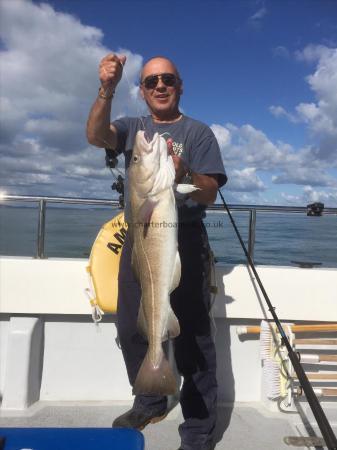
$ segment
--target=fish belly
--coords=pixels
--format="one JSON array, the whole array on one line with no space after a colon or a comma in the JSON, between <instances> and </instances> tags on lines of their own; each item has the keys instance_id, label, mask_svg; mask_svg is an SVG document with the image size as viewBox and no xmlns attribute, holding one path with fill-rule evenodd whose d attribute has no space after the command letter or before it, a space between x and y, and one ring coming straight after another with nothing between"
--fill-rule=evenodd
<instances>
[{"instance_id":1,"label":"fish belly","mask_svg":"<svg viewBox=\"0 0 337 450\"><path fill-rule=\"evenodd\" d=\"M153 211L150 222L145 229L141 226L134 227L133 265L141 286L142 294L138 323L140 328L147 338L149 345L148 351L138 375L135 387L136 393L171 393L176 388L174 377L163 352L162 341L168 337L176 337L179 333L179 324L170 306L170 293L180 280L180 264L177 241L177 217L173 193L169 192L166 198L162 198ZM151 373L154 379L151 385ZM150 383L148 387L144 385Z\"/></svg>"}]
</instances>

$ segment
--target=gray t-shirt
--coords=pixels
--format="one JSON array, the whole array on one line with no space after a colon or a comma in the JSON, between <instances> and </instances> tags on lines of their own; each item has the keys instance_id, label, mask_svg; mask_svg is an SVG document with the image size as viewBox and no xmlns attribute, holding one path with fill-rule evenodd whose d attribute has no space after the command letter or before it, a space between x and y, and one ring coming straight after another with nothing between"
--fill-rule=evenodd
<instances>
[{"instance_id":1,"label":"gray t-shirt","mask_svg":"<svg viewBox=\"0 0 337 450\"><path fill-rule=\"evenodd\" d=\"M211 129L203 123L183 115L179 121L172 123L155 123L150 115L142 118L126 117L115 120L113 124L116 128L118 132L117 153L125 153L125 164L127 169L131 159L135 136L138 130L145 130L147 137L152 139L156 131L166 139L171 138L173 142L173 150L176 155L180 156L187 167L193 172L201 174L212 174L218 176L219 187L226 183L227 178L223 164L219 147L216 139ZM190 222L200 219L205 216L205 212L206 206L198 203L189 198L184 203L178 203L178 218L179 222Z\"/></svg>"}]
</instances>

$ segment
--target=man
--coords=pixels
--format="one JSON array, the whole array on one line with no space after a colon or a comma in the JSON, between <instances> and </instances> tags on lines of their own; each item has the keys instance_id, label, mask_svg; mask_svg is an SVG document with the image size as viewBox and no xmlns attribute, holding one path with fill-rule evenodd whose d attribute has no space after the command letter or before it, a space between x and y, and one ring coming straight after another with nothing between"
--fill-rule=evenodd
<instances>
[{"instance_id":1,"label":"man","mask_svg":"<svg viewBox=\"0 0 337 450\"><path fill-rule=\"evenodd\" d=\"M127 168L130 160L135 136L138 129L144 129L150 139L157 131L166 138L176 171L176 182L191 182L200 189L183 199L178 199L178 244L182 267L181 279L178 287L171 295L171 305L179 321L181 330L180 334L174 341L174 350L177 367L183 378L180 400L184 421L179 428L182 450L206 450L212 448L212 440L216 419L216 404L217 392L215 347L212 339L209 315L210 302L209 275L210 268L208 239L202 220L206 206L213 203L216 199L218 187L223 185L227 180L216 139L209 127L182 114L179 109L179 101L183 90L182 81L175 65L168 58L158 57L150 59L143 67L140 80L140 94L147 104L151 115L141 118L121 118L110 124L111 105L114 92L121 77L126 57L109 54L101 61L99 74L101 83L98 96L88 116L87 135L90 144L115 150L119 153L124 152ZM141 292L131 269L131 248L127 237L122 253L119 275L119 292L117 318L117 328L130 382L133 386L148 345L137 331L137 317ZM114 420L113 426L143 429L146 425L163 419L167 413L167 398L156 395L136 395L132 409Z\"/></svg>"}]
</instances>

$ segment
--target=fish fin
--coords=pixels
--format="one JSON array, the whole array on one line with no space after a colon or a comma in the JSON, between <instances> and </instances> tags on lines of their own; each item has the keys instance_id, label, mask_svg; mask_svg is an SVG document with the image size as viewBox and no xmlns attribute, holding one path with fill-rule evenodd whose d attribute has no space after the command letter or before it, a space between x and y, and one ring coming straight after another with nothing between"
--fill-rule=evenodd
<instances>
[{"instance_id":1,"label":"fish fin","mask_svg":"<svg viewBox=\"0 0 337 450\"><path fill-rule=\"evenodd\" d=\"M146 394L167 395L172 395L176 393L178 388L175 376L162 350L161 351L160 361L158 366L155 366L150 359L150 352L148 351L144 359L137 375L133 390L134 395Z\"/></svg>"},{"instance_id":2,"label":"fish fin","mask_svg":"<svg viewBox=\"0 0 337 450\"><path fill-rule=\"evenodd\" d=\"M170 292L168 293L172 293L179 285L181 276L181 263L180 256L178 251L176 251L176 255L174 268L172 276L172 277Z\"/></svg>"},{"instance_id":3,"label":"fish fin","mask_svg":"<svg viewBox=\"0 0 337 450\"><path fill-rule=\"evenodd\" d=\"M169 305L168 312L167 326L162 338L163 341L173 338L177 337L180 333L180 327L179 322L171 307Z\"/></svg>"},{"instance_id":4,"label":"fish fin","mask_svg":"<svg viewBox=\"0 0 337 450\"><path fill-rule=\"evenodd\" d=\"M180 183L175 186L175 189L178 193L183 194L189 194L197 190L201 190L201 189L191 184L186 184Z\"/></svg>"},{"instance_id":5,"label":"fish fin","mask_svg":"<svg viewBox=\"0 0 337 450\"><path fill-rule=\"evenodd\" d=\"M141 301L138 314L137 325L138 330L146 339L147 337L147 325L146 321L143 307Z\"/></svg>"},{"instance_id":6,"label":"fish fin","mask_svg":"<svg viewBox=\"0 0 337 450\"><path fill-rule=\"evenodd\" d=\"M155 207L158 203L158 201L154 199L148 198L147 198L140 207L138 211L138 218L140 222L144 224L148 224L150 223L152 214Z\"/></svg>"}]
</instances>

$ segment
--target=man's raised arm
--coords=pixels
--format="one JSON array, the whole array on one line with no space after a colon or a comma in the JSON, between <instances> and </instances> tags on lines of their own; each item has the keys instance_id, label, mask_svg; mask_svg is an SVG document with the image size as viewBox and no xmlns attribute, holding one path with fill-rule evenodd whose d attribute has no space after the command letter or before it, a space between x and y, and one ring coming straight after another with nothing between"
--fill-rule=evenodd
<instances>
[{"instance_id":1,"label":"man's raised arm","mask_svg":"<svg viewBox=\"0 0 337 450\"><path fill-rule=\"evenodd\" d=\"M126 60L126 56L118 56L113 54L109 54L102 59L99 68L99 77L101 84L98 95L90 111L88 119L86 132L88 141L91 145L104 148L115 149L117 145L117 130L110 124L111 106L112 99L116 87L122 76L123 66Z\"/></svg>"}]
</instances>

